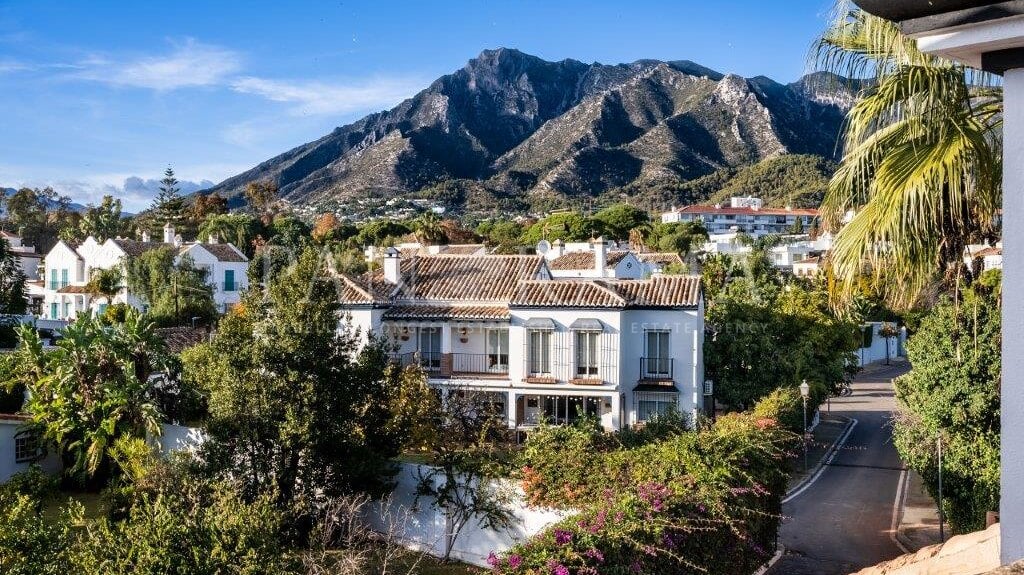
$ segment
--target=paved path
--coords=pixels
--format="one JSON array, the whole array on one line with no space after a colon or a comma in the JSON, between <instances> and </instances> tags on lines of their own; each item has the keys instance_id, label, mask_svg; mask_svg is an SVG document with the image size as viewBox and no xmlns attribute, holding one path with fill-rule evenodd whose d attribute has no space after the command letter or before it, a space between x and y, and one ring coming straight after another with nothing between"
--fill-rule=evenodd
<instances>
[{"instance_id":1,"label":"paved path","mask_svg":"<svg viewBox=\"0 0 1024 575\"><path fill-rule=\"evenodd\" d=\"M832 399L831 412L858 420L842 449L813 484L783 506L784 517L780 538L787 552L769 571L768 575L843 575L903 554L891 537L893 511L903 466L891 441L889 415L894 405L891 379L907 370L907 363L876 367L856 377L851 397Z\"/></svg>"}]
</instances>

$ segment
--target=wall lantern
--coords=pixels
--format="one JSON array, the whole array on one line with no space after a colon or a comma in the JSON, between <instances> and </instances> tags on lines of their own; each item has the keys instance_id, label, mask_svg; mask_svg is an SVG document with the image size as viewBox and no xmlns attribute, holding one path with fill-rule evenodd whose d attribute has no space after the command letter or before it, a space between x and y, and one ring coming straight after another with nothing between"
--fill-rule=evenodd
<instances>
[{"instance_id":1,"label":"wall lantern","mask_svg":"<svg viewBox=\"0 0 1024 575\"><path fill-rule=\"evenodd\" d=\"M468 341L468 331L466 327L461 327L459 330L459 339L461 343L467 343Z\"/></svg>"},{"instance_id":2,"label":"wall lantern","mask_svg":"<svg viewBox=\"0 0 1024 575\"><path fill-rule=\"evenodd\" d=\"M410 336L409 335L409 328L407 327L403 327L400 334L400 339L403 341L408 341Z\"/></svg>"}]
</instances>

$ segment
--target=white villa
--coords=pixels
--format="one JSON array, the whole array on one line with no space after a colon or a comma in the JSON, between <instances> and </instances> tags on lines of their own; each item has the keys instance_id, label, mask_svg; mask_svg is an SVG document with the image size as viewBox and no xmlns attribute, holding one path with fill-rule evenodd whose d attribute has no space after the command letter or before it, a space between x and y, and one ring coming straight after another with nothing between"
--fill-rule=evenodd
<instances>
[{"instance_id":1,"label":"white villa","mask_svg":"<svg viewBox=\"0 0 1024 575\"><path fill-rule=\"evenodd\" d=\"M340 298L355 328L386 338L396 346L396 359L404 364L419 363L428 371L430 384L441 391L472 390L491 393L492 405L506 415L509 427L527 429L545 420L554 423L572 422L582 414L597 416L607 430L643 422L672 408L689 415L703 410L703 303L699 277L655 275L649 279L562 279L555 277L545 255L464 255L432 254L407 257L393 247L385 252L382 268L358 277L341 276ZM606 256L603 242L592 255Z\"/></svg>"},{"instance_id":2,"label":"white villa","mask_svg":"<svg viewBox=\"0 0 1024 575\"><path fill-rule=\"evenodd\" d=\"M127 303L142 310L144 304L124 286L112 301L90 294L86 286L94 269L110 269L124 264L125 258L136 257L149 250L167 246L177 249L177 259L189 255L196 267L206 270L207 278L213 289L214 303L221 312L239 301L240 292L245 289L248 258L231 243L219 243L216 237L210 237L207 243L183 242L172 226L166 225L161 243L152 241L144 232L142 241L120 238L108 239L101 243L91 236L76 246L60 240L44 257L43 300L41 316L47 319L71 321L86 309L101 314L110 303Z\"/></svg>"},{"instance_id":3,"label":"white villa","mask_svg":"<svg viewBox=\"0 0 1024 575\"><path fill-rule=\"evenodd\" d=\"M743 232L756 238L764 235L789 233L796 223L800 224L803 231L809 230L818 218L818 210L813 209L783 208L765 208L761 199L753 197L732 197L728 206L718 205L693 205L676 208L674 205L671 210L662 214L662 222L666 223L698 221L702 222L710 235Z\"/></svg>"}]
</instances>

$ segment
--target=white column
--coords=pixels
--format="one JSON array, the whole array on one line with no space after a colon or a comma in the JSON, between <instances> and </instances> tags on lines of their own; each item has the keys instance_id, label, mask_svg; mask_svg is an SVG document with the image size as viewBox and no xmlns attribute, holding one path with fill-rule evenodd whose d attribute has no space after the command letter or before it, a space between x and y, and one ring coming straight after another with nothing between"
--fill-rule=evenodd
<instances>
[{"instance_id":1,"label":"white column","mask_svg":"<svg viewBox=\"0 0 1024 575\"><path fill-rule=\"evenodd\" d=\"M628 424L624 421L622 421L620 415L622 411L621 408L621 399L622 395L619 393L615 393L610 397L611 407L611 427L616 430L621 429Z\"/></svg>"},{"instance_id":2,"label":"white column","mask_svg":"<svg viewBox=\"0 0 1024 575\"><path fill-rule=\"evenodd\" d=\"M519 396L515 391L509 391L506 408L507 416L507 423L510 428L515 428L516 424L517 408L516 404Z\"/></svg>"},{"instance_id":3,"label":"white column","mask_svg":"<svg viewBox=\"0 0 1024 575\"><path fill-rule=\"evenodd\" d=\"M1001 459L1001 493L1000 510L1002 563L1007 564L1024 558L1024 493L1020 490L1024 482L1024 288L1024 174L1024 68L1006 71L1004 79L1003 194L1003 210L1002 225L1004 253L1002 303Z\"/></svg>"}]
</instances>

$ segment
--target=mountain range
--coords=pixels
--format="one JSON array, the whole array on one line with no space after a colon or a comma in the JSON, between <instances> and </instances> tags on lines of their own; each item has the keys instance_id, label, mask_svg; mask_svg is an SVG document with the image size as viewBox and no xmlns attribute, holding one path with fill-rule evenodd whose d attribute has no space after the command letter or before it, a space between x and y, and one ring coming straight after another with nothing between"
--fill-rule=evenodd
<instances>
[{"instance_id":1,"label":"mountain range","mask_svg":"<svg viewBox=\"0 0 1024 575\"><path fill-rule=\"evenodd\" d=\"M269 179L277 182L282 197L297 205L340 204L364 197L421 197L437 199L457 209L497 210L536 209L599 199L628 197L651 204L706 199L714 190L695 192L686 183L737 171L787 154L811 155L827 161L835 158L843 115L854 99L853 86L846 80L822 73L810 74L791 84L781 84L765 77L744 78L733 74L723 74L689 61L642 60L627 64L588 64L571 59L552 62L511 49L487 50L391 110L375 113L270 159L207 190L225 195L237 206L247 182Z\"/></svg>"}]
</instances>

